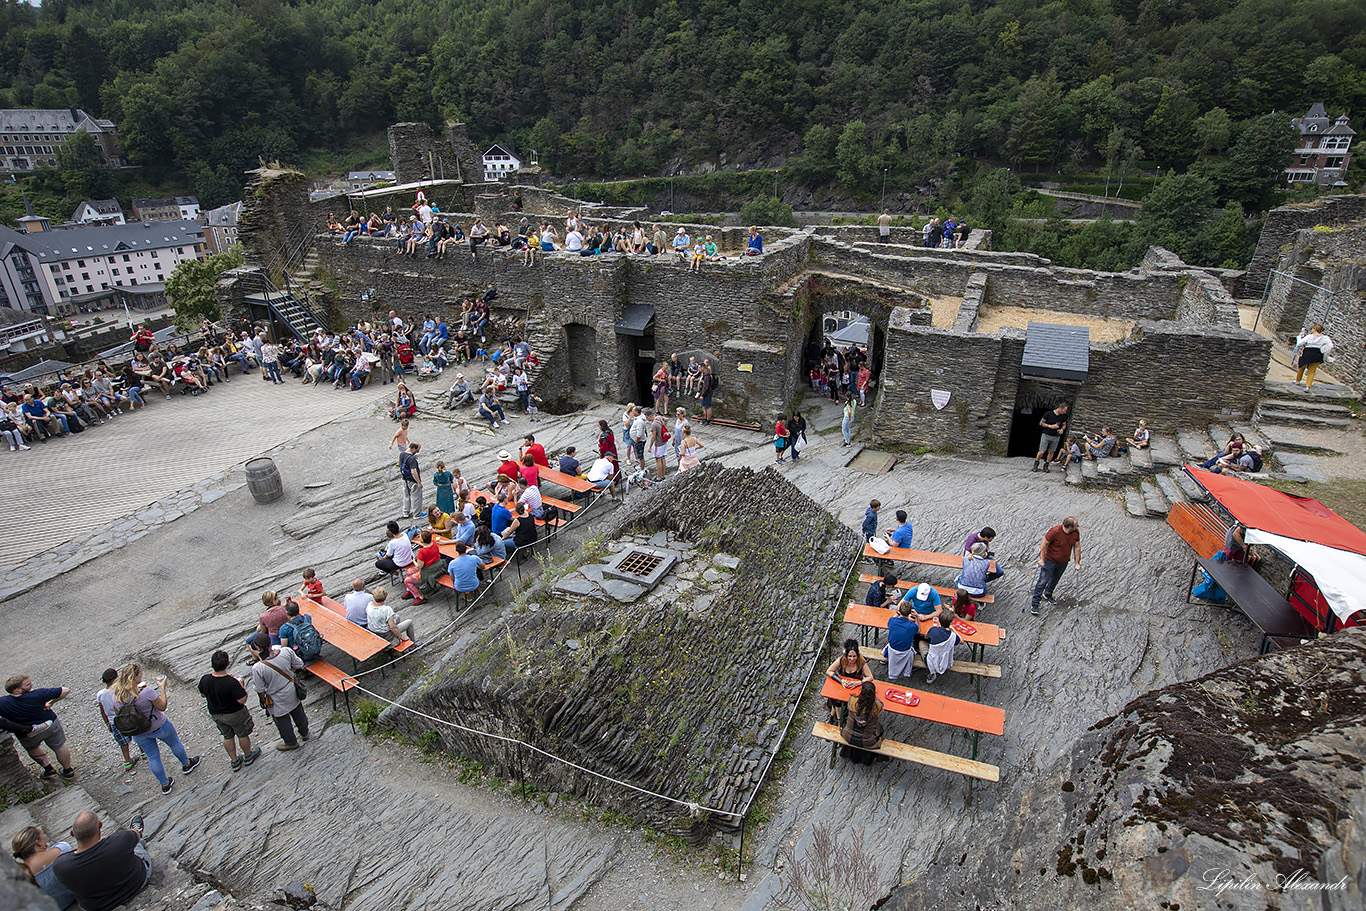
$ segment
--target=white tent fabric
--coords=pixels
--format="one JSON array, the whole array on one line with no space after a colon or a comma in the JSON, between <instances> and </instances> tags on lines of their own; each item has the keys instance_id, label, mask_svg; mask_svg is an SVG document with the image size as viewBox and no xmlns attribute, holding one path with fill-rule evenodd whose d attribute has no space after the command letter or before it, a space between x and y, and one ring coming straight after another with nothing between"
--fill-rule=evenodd
<instances>
[{"instance_id":1,"label":"white tent fabric","mask_svg":"<svg viewBox=\"0 0 1366 911\"><path fill-rule=\"evenodd\" d=\"M1281 552L1311 575L1333 611L1343 621L1347 621L1355 612L1366 610L1366 556L1352 552L1249 528L1245 534L1247 544L1266 544Z\"/></svg>"}]
</instances>

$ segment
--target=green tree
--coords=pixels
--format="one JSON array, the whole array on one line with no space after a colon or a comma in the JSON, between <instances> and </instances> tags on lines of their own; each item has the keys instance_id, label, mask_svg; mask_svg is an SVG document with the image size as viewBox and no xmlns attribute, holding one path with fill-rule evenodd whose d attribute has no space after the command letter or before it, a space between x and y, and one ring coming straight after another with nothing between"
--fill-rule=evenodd
<instances>
[{"instance_id":1,"label":"green tree","mask_svg":"<svg viewBox=\"0 0 1366 911\"><path fill-rule=\"evenodd\" d=\"M796 227L796 223L791 206L778 198L771 197L757 197L750 200L741 208L739 215L742 224L751 225Z\"/></svg>"},{"instance_id":2,"label":"green tree","mask_svg":"<svg viewBox=\"0 0 1366 911\"><path fill-rule=\"evenodd\" d=\"M1066 94L1066 102L1076 110L1082 135L1092 149L1099 151L1116 123L1120 108L1119 103L1115 96L1114 78L1107 73Z\"/></svg>"},{"instance_id":3,"label":"green tree","mask_svg":"<svg viewBox=\"0 0 1366 911\"><path fill-rule=\"evenodd\" d=\"M1215 107L1196 119L1193 126L1200 151L1204 154L1219 154L1227 149L1231 140L1232 130L1232 122L1227 112L1222 107Z\"/></svg>"},{"instance_id":4,"label":"green tree","mask_svg":"<svg viewBox=\"0 0 1366 911\"><path fill-rule=\"evenodd\" d=\"M210 256L203 260L187 260L177 266L166 283L165 290L175 312L176 324L183 329L189 329L198 325L202 319L218 320L220 315L214 288L225 271L242 266L244 259L241 246L235 245L227 251Z\"/></svg>"},{"instance_id":5,"label":"green tree","mask_svg":"<svg viewBox=\"0 0 1366 911\"><path fill-rule=\"evenodd\" d=\"M1031 77L1020 93L1014 115L1011 119L1005 145L1005 151L1010 160L1019 164L1041 164L1055 161L1059 138L1059 119L1061 100L1061 87L1054 72L1050 71L1045 77Z\"/></svg>"},{"instance_id":6,"label":"green tree","mask_svg":"<svg viewBox=\"0 0 1366 911\"><path fill-rule=\"evenodd\" d=\"M56 149L57 170L69 197L77 202L88 199L107 198L110 194L111 180L108 168L101 162L99 149L91 135L83 130L78 130Z\"/></svg>"},{"instance_id":7,"label":"green tree","mask_svg":"<svg viewBox=\"0 0 1366 911\"><path fill-rule=\"evenodd\" d=\"M1121 194L1125 175L1131 171L1144 152L1125 132L1122 127L1115 126L1107 137L1104 151L1106 163L1106 181L1104 194L1107 198L1112 177L1118 177L1117 195Z\"/></svg>"},{"instance_id":8,"label":"green tree","mask_svg":"<svg viewBox=\"0 0 1366 911\"><path fill-rule=\"evenodd\" d=\"M1003 168L995 168L979 174L967 198L967 208L972 218L983 226L996 231L1006 228L1015 199L1020 190L1020 180L1013 172Z\"/></svg>"},{"instance_id":9,"label":"green tree","mask_svg":"<svg viewBox=\"0 0 1366 911\"><path fill-rule=\"evenodd\" d=\"M1250 211L1264 211L1278 204L1283 171L1289 164L1300 134L1285 114L1269 113L1243 124L1232 147L1228 151L1227 160L1213 170L1213 178L1218 186L1221 198L1236 200Z\"/></svg>"},{"instance_id":10,"label":"green tree","mask_svg":"<svg viewBox=\"0 0 1366 911\"><path fill-rule=\"evenodd\" d=\"M856 194L868 192L868 179L873 169L870 165L867 143L867 131L865 123L860 120L848 122L841 133L837 144L835 157L837 168L836 176L845 190Z\"/></svg>"},{"instance_id":11,"label":"green tree","mask_svg":"<svg viewBox=\"0 0 1366 911\"><path fill-rule=\"evenodd\" d=\"M1171 169L1183 168L1194 160L1196 151L1194 145L1195 132L1194 125L1197 109L1195 103L1183 93L1170 86L1164 86L1159 104L1144 125L1145 147L1161 167Z\"/></svg>"},{"instance_id":12,"label":"green tree","mask_svg":"<svg viewBox=\"0 0 1366 911\"><path fill-rule=\"evenodd\" d=\"M1136 220L1140 235L1146 243L1161 245L1184 257L1194 238L1203 233L1206 220L1215 202L1215 187L1209 180L1194 174L1176 174L1163 178L1144 199Z\"/></svg>"},{"instance_id":13,"label":"green tree","mask_svg":"<svg viewBox=\"0 0 1366 911\"><path fill-rule=\"evenodd\" d=\"M1250 261L1255 245L1255 236L1248 226L1241 206L1235 200L1230 200L1211 224L1208 233L1214 249L1214 262L1222 268L1235 269L1245 268Z\"/></svg>"}]
</instances>

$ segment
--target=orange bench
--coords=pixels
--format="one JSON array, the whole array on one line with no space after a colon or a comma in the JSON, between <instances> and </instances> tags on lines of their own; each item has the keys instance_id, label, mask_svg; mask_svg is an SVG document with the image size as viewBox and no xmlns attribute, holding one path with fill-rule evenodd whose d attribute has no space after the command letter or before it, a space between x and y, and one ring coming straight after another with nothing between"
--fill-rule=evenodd
<instances>
[{"instance_id":1,"label":"orange bench","mask_svg":"<svg viewBox=\"0 0 1366 911\"><path fill-rule=\"evenodd\" d=\"M933 586L936 591L944 598L951 602L956 592L954 587ZM970 595L970 599L975 602L986 604L994 603L994 596L989 593L981 596L974 596ZM900 579L895 587L904 590L909 590L916 587L920 583L913 581ZM861 574L859 578L860 582L871 584L881 579L881 576L870 574Z\"/></svg>"},{"instance_id":2,"label":"orange bench","mask_svg":"<svg viewBox=\"0 0 1366 911\"><path fill-rule=\"evenodd\" d=\"M571 513L576 513L584 507L557 498L548 496L542 493L541 499L543 504L548 505L552 505L561 510Z\"/></svg>"},{"instance_id":3,"label":"orange bench","mask_svg":"<svg viewBox=\"0 0 1366 911\"><path fill-rule=\"evenodd\" d=\"M1001 678L1002 673L1000 665L992 665L971 661L962 661L955 659L950 671L982 677L997 679ZM873 647L861 646L860 653L867 661L887 661L886 657L881 649ZM923 657L917 654L914 660L914 666L919 669L927 669Z\"/></svg>"},{"instance_id":4,"label":"orange bench","mask_svg":"<svg viewBox=\"0 0 1366 911\"><path fill-rule=\"evenodd\" d=\"M1199 556L1208 559L1224 547L1224 542L1228 527L1206 506L1194 503L1178 503L1173 506L1168 515L1167 522L1177 533Z\"/></svg>"},{"instance_id":5,"label":"orange bench","mask_svg":"<svg viewBox=\"0 0 1366 911\"><path fill-rule=\"evenodd\" d=\"M309 612L324 641L349 655L357 662L366 660L390 647L388 640L346 619L344 607L333 599L323 596L316 599L303 599L317 610ZM413 644L406 640L391 647L398 652L404 651Z\"/></svg>"},{"instance_id":6,"label":"orange bench","mask_svg":"<svg viewBox=\"0 0 1366 911\"><path fill-rule=\"evenodd\" d=\"M358 685L358 681L352 676L347 674L325 660L317 659L305 665L305 669L324 682L331 686L333 690L332 697L333 710L336 711L336 696L339 691L344 694Z\"/></svg>"}]
</instances>

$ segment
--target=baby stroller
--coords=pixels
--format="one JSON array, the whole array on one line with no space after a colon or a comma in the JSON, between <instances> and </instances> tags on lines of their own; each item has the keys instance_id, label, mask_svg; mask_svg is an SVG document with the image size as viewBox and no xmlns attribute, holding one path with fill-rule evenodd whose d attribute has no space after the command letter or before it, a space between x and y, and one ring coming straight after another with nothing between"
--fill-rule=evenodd
<instances>
[{"instance_id":1,"label":"baby stroller","mask_svg":"<svg viewBox=\"0 0 1366 911\"><path fill-rule=\"evenodd\" d=\"M406 373L412 369L415 357L414 349L411 345L405 342L400 344L395 352L396 361L400 368L395 373Z\"/></svg>"}]
</instances>

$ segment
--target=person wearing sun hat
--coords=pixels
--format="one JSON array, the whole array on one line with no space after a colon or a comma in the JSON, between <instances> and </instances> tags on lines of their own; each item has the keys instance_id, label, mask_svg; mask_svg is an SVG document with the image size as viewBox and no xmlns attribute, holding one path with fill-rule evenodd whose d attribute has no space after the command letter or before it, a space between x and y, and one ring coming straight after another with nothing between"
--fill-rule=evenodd
<instances>
[{"instance_id":1,"label":"person wearing sun hat","mask_svg":"<svg viewBox=\"0 0 1366 911\"><path fill-rule=\"evenodd\" d=\"M504 476L513 481L517 480L520 475L520 463L514 460L512 456L508 450L500 450L498 457L501 461L497 473Z\"/></svg>"}]
</instances>

